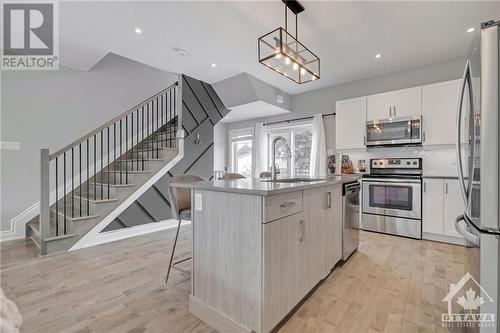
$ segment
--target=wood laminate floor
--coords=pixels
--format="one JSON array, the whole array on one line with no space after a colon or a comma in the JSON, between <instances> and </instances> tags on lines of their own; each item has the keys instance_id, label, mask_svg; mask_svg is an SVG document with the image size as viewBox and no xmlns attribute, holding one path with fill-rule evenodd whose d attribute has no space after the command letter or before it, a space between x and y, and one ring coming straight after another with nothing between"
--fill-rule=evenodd
<instances>
[{"instance_id":1,"label":"wood laminate floor","mask_svg":"<svg viewBox=\"0 0 500 333\"><path fill-rule=\"evenodd\" d=\"M24 320L21 332L131 332L213 332L213 330L188 312L189 277L174 269L168 289L162 284L174 235L173 229L86 249L39 258L34 245L28 241L14 241L1 244L1 284L7 296L17 303ZM281 328L279 332L448 332L440 326L440 314L446 310L446 303L440 301L446 294L450 282L456 281L462 276L465 262L464 248L434 242L414 240L361 231L360 249L343 265L337 268L316 291ZM189 225L181 233L178 257L189 255Z\"/></svg>"}]
</instances>

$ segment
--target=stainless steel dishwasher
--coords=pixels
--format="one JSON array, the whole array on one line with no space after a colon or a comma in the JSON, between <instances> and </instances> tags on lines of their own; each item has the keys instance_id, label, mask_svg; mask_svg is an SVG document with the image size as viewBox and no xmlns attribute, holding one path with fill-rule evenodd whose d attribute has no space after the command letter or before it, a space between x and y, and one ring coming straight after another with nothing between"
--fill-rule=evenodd
<instances>
[{"instance_id":1,"label":"stainless steel dishwasher","mask_svg":"<svg viewBox=\"0 0 500 333\"><path fill-rule=\"evenodd\" d=\"M361 187L359 181L342 184L343 206L343 226L342 249L342 258L344 261L348 259L351 254L358 248L359 242L359 234L360 202L360 191Z\"/></svg>"}]
</instances>

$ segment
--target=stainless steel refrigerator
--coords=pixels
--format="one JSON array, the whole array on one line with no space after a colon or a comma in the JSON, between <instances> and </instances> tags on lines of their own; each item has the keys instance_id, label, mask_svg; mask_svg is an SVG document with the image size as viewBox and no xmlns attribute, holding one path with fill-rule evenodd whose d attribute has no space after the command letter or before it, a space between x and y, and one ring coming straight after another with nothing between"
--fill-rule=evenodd
<instances>
[{"instance_id":1,"label":"stainless steel refrigerator","mask_svg":"<svg viewBox=\"0 0 500 333\"><path fill-rule=\"evenodd\" d=\"M489 323L483 327L476 326L464 330L487 332L500 332L498 317L500 298L499 278L500 272L500 150L500 115L499 101L500 87L499 83L500 69L499 63L500 43L499 21L491 21L482 24L480 33L472 44L467 58L464 72L457 116L457 140L456 144L459 176L465 207L464 214L456 219L456 230L467 240L467 265L464 273L470 273L469 280L477 281L482 298L476 304L481 303L479 310L481 314L494 314L495 328Z\"/></svg>"}]
</instances>

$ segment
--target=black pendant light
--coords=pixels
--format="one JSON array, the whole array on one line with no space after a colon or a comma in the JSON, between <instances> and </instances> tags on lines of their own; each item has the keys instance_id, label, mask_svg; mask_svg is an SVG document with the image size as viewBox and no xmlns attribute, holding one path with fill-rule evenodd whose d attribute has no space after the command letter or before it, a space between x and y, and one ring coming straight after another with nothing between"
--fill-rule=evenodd
<instances>
[{"instance_id":1,"label":"black pendant light","mask_svg":"<svg viewBox=\"0 0 500 333\"><path fill-rule=\"evenodd\" d=\"M264 65L299 84L319 79L320 77L320 59L300 42L298 40L298 22L297 15L305 9L298 1L283 0L285 7L285 27L280 27L266 34L258 39L258 52L259 62ZM295 14L295 36L292 36L288 31L288 10Z\"/></svg>"}]
</instances>

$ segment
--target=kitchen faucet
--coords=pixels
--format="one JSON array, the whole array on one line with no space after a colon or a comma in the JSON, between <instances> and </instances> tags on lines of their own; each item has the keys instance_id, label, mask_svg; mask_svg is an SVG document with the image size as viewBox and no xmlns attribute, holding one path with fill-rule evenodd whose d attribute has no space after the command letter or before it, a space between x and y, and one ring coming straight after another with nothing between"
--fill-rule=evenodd
<instances>
[{"instance_id":1,"label":"kitchen faucet","mask_svg":"<svg viewBox=\"0 0 500 333\"><path fill-rule=\"evenodd\" d=\"M283 144L285 148L287 154L287 158L291 158L292 156L290 149L287 143L285 138L281 136L278 136L273 139L272 144L272 149L271 153L272 157L271 174L272 179L275 180L277 179L276 165L275 161L276 157L276 145L277 141L282 141Z\"/></svg>"}]
</instances>

